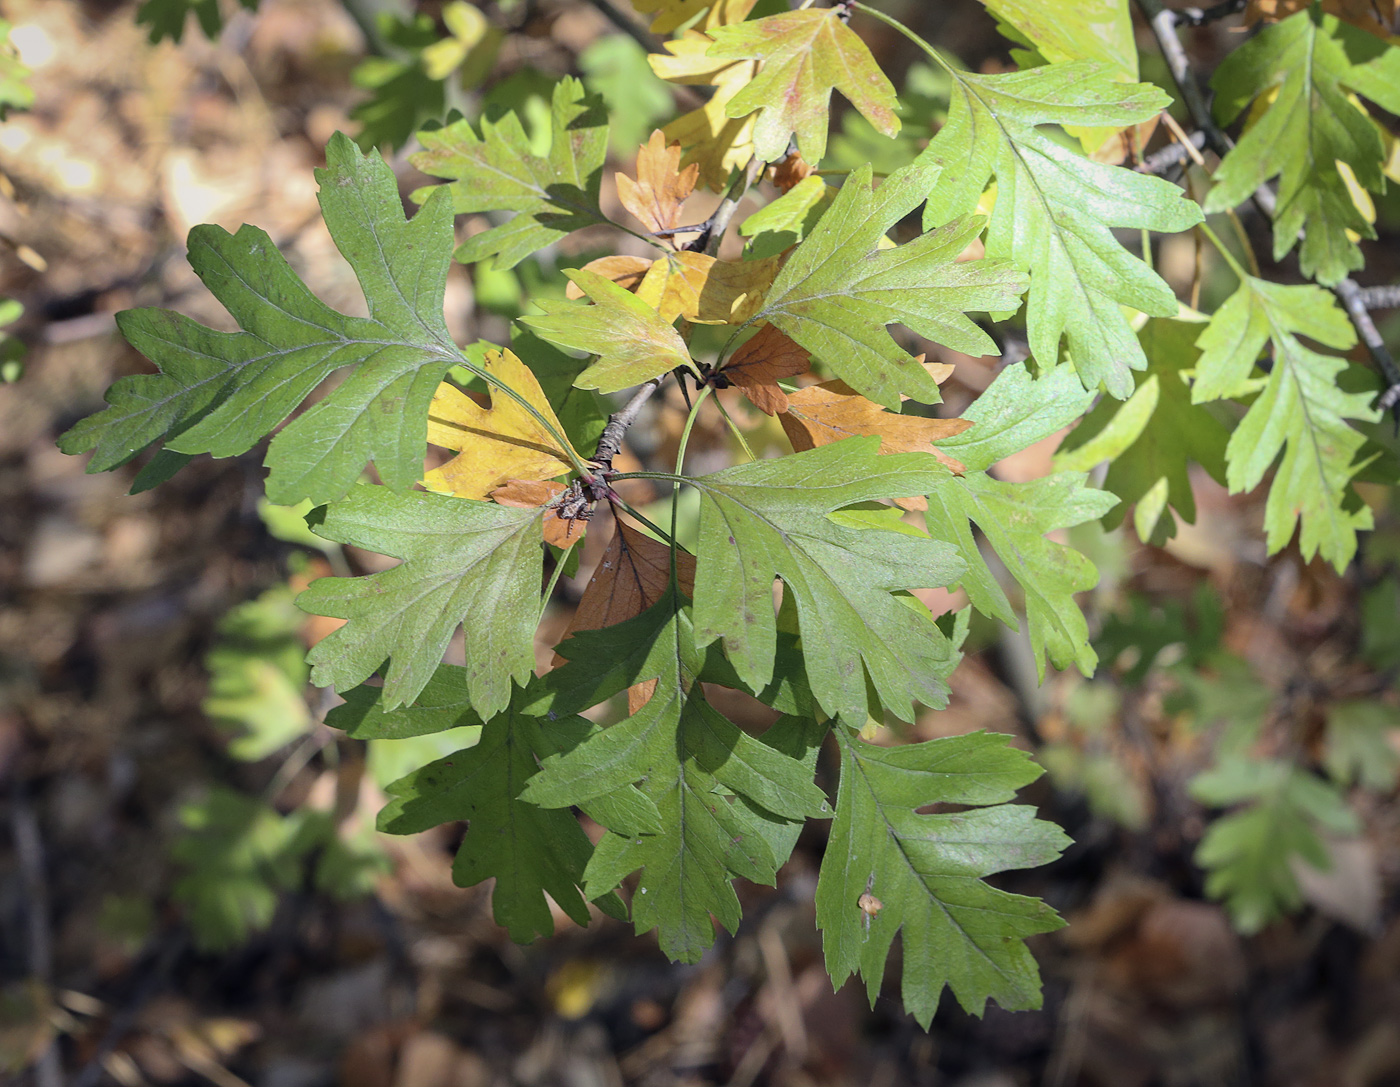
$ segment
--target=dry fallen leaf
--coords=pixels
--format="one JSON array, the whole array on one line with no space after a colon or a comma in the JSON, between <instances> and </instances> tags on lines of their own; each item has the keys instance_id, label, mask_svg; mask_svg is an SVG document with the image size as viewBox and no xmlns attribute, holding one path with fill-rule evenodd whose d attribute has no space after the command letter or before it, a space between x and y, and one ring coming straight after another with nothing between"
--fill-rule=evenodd
<instances>
[{"instance_id":1,"label":"dry fallen leaf","mask_svg":"<svg viewBox=\"0 0 1400 1087\"><path fill-rule=\"evenodd\" d=\"M758 333L742 345L730 358L721 372L731 384L740 388L755 406L769 415L785 412L789 405L789 397L775 382L780 379L796 376L808 370L810 354L773 324L765 324Z\"/></svg>"},{"instance_id":2,"label":"dry fallen leaf","mask_svg":"<svg viewBox=\"0 0 1400 1087\"><path fill-rule=\"evenodd\" d=\"M491 391L491 407L484 408L454 385L441 383L430 407L427 438L432 444L459 452L457 456L427 474L422 482L427 490L481 500L509 479L549 479L573 467L568 448L518 402L496 388ZM484 368L517 393L562 435L564 431L532 371L513 353L508 350L487 353Z\"/></svg>"},{"instance_id":3,"label":"dry fallen leaf","mask_svg":"<svg viewBox=\"0 0 1400 1087\"><path fill-rule=\"evenodd\" d=\"M651 232L668 231L682 224L682 204L694 190L700 167L696 162L681 168L682 148L678 142L669 144L662 131L655 130L648 143L639 150L636 162L636 181L620 172L616 176L619 200Z\"/></svg>"},{"instance_id":4,"label":"dry fallen leaf","mask_svg":"<svg viewBox=\"0 0 1400 1087\"><path fill-rule=\"evenodd\" d=\"M499 504L519 508L542 507L558 498L567 488L559 482L511 479L507 483L491 492L491 498ZM567 548L581 537L586 527L584 518L564 519L559 516L559 509L545 509L541 524L542 534L545 542L560 548Z\"/></svg>"}]
</instances>

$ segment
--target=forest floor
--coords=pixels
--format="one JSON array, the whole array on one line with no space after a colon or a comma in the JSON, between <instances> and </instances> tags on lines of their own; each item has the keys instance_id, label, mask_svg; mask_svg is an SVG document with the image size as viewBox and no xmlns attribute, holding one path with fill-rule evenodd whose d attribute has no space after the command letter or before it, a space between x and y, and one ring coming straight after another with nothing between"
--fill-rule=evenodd
<instances>
[{"instance_id":1,"label":"forest floor","mask_svg":"<svg viewBox=\"0 0 1400 1087\"><path fill-rule=\"evenodd\" d=\"M183 872L173 856L182 808L217 784L258 793L285 762L237 762L202 709L217 624L231 608L288 579L295 547L270 537L258 511L263 475L257 452L227 461L200 459L155 491L129 496L134 467L95 476L55 448L55 436L95 408L112 379L147 367L117 334L114 313L136 305L166 305L218 326L229 320L184 264L184 234L198 222L263 226L318 295L342 310L364 306L319 217L312 170L329 135L349 123L359 31L333 0L268 0L209 44L192 27L181 46L148 47L127 3L11 0L4 14L50 44L48 56L30 53L39 103L1 127L0 293L26 302L24 377L0 390L0 1000L0 1082L88 1087L107 1082L272 1087L440 1087L730 1084L993 1087L1382 1087L1400 1085L1400 809L1394 795L1362 804L1363 835L1335 851L1333 872L1305 883L1306 908L1247 940L1237 935L1190 860L1205 823L1184 785L1203 759L1200 741L1174 725L1151 686L1126 690L1109 733L1088 741L1073 728L1070 677L1027 683L1017 640L992 641L953 675L953 706L914 725L916 738L993 728L1028 746L1102 744L1135 811L1128 830L1043 779L1023 795L1076 839L1061 862L999 883L1049 900L1070 925L1031 942L1046 981L1043 1010L969 1017L948 998L928 1033L901 1012L894 969L872 1010L859 982L831 992L811 903L825 830L809 827L775 889L741 885L746 920L694 967L669 964L651 936L601 918L584 930L559 913L555 937L516 947L492 921L488 889L453 887L451 828L383 843L391 864L365 898L339 903L309 884L283 895L269 926L230 951L201 951L172 892ZM1182 601L1203 586L1225 606L1224 642L1295 703L1352 675L1360 585L1289 553L1263 561L1259 499L1234 499L1201 478L1198 521L1162 550L1103 536L1097 557L1107 577L1088 605L1100 619L1132 598ZM320 725L318 754L287 774L278 803L340 802L371 818L382 800L353 744ZM590 5L559 0L506 43L506 61L560 72L609 25ZM462 342L501 332L498 318L475 318L468 272L453 266L448 321ZM973 31L948 15L942 40L973 60L1000 48L986 18ZM995 360L960 359L947 396L956 407L987 385ZM562 630L585 576L566 584L547 622ZM1030 478L1048 470L1048 445L1003 468ZM674 439L664 410L654 420L656 446ZM584 576L607 537L595 524ZM1395 551L1394 524L1371 547ZM350 553L355 570L373 569L374 557ZM717 425L694 448L724 442Z\"/></svg>"}]
</instances>

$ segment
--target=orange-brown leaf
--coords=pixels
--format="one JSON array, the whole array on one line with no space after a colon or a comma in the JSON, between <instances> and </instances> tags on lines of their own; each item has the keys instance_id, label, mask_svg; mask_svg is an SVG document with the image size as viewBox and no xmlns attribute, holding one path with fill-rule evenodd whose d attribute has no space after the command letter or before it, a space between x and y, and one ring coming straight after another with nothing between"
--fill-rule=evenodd
<instances>
[{"instance_id":1,"label":"orange-brown leaf","mask_svg":"<svg viewBox=\"0 0 1400 1087\"><path fill-rule=\"evenodd\" d=\"M545 479L562 474L573 465L569 450L555 435L564 431L532 371L512 351L486 353L484 368L528 403L552 426L554 434L513 398L493 387L491 408L483 408L471 397L447 382L441 383L430 404L427 439L434 445L458 451L458 456L426 474L423 483L428 490L481 500L509 479Z\"/></svg>"},{"instance_id":2,"label":"orange-brown leaf","mask_svg":"<svg viewBox=\"0 0 1400 1087\"><path fill-rule=\"evenodd\" d=\"M643 257L620 255L614 255L596 259L584 265L582 270L594 272L616 283L625 289L635 291L652 265L652 261ZM566 287L566 298L573 300L583 298L585 293L574 281L569 281Z\"/></svg>"},{"instance_id":3,"label":"orange-brown leaf","mask_svg":"<svg viewBox=\"0 0 1400 1087\"><path fill-rule=\"evenodd\" d=\"M772 182L782 193L786 193L815 172L815 167L804 160L796 150L790 152L784 160L771 168Z\"/></svg>"},{"instance_id":4,"label":"orange-brown leaf","mask_svg":"<svg viewBox=\"0 0 1400 1087\"><path fill-rule=\"evenodd\" d=\"M961 419L931 419L894 413L858 394L842 381L831 381L807 387L789 396L789 406L780 421L795 450L800 452L856 435L875 435L881 438L881 453L912 452L932 453L953 470L961 473L963 465L936 449L935 442L962 432L972 425L970 421ZM937 381L934 365L925 364Z\"/></svg>"},{"instance_id":5,"label":"orange-brown leaf","mask_svg":"<svg viewBox=\"0 0 1400 1087\"><path fill-rule=\"evenodd\" d=\"M731 357L722 372L731 383L741 389L754 405L767 414L773 415L787 411L789 404L788 395L776 384L777 380L798 375L808 370L810 354L773 324L765 324L758 333L741 346Z\"/></svg>"},{"instance_id":6,"label":"orange-brown leaf","mask_svg":"<svg viewBox=\"0 0 1400 1087\"><path fill-rule=\"evenodd\" d=\"M670 576L670 550L668 546L619 521L615 533L586 588L568 631L602 629L634 617L658 601L666 592ZM677 554L677 570L680 586L687 595L693 595L696 563L695 557L680 549Z\"/></svg>"},{"instance_id":7,"label":"orange-brown leaf","mask_svg":"<svg viewBox=\"0 0 1400 1087\"><path fill-rule=\"evenodd\" d=\"M638 153L636 164L637 177L636 181L619 172L616 177L619 197L624 206L651 231L666 231L682 225L682 204L694 190L700 167L695 162L681 168L682 149L679 143L667 144L666 136L657 129Z\"/></svg>"},{"instance_id":8,"label":"orange-brown leaf","mask_svg":"<svg viewBox=\"0 0 1400 1087\"><path fill-rule=\"evenodd\" d=\"M1322 10L1369 32L1389 39L1400 12L1400 0L1323 0ZM1312 6L1312 0L1249 0L1245 15L1245 25L1251 26L1260 21L1278 22Z\"/></svg>"},{"instance_id":9,"label":"orange-brown leaf","mask_svg":"<svg viewBox=\"0 0 1400 1087\"><path fill-rule=\"evenodd\" d=\"M511 479L491 493L491 498L499 504L519 508L543 507L558 498L566 488L558 482ZM582 536L587 523L580 520L568 521L559 517L558 509L546 509L540 525L545 542L557 547L566 548Z\"/></svg>"}]
</instances>

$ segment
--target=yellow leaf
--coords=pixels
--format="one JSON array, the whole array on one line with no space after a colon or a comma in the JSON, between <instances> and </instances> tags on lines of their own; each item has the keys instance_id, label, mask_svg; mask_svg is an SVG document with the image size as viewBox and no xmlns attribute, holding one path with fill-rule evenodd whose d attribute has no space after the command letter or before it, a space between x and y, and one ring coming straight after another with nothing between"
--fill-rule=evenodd
<instances>
[{"instance_id":1,"label":"yellow leaf","mask_svg":"<svg viewBox=\"0 0 1400 1087\"><path fill-rule=\"evenodd\" d=\"M573 466L568 445L562 444L544 425L513 398L493 387L490 408L484 408L456 387L444 382L439 387L430 406L427 439L434 445L458 451L458 456L426 474L423 483L427 490L481 500L510 479L542 480L558 476ZM486 354L485 369L529 403L561 436L564 431L532 371L513 353L508 350Z\"/></svg>"},{"instance_id":2,"label":"yellow leaf","mask_svg":"<svg viewBox=\"0 0 1400 1087\"><path fill-rule=\"evenodd\" d=\"M683 168L679 165L683 154L679 143L669 144L661 130L653 131L650 141L639 151L636 162L636 181L619 172L616 176L619 199L630 212L652 232L667 231L682 225L681 207L695 188L699 167L695 162Z\"/></svg>"},{"instance_id":3,"label":"yellow leaf","mask_svg":"<svg viewBox=\"0 0 1400 1087\"><path fill-rule=\"evenodd\" d=\"M680 252L657 259L636 289L637 296L658 311L663 321L672 322L679 315L696 324L743 324L760 309L764 293L779 270L777 257L756 261L727 262L700 253Z\"/></svg>"},{"instance_id":4,"label":"yellow leaf","mask_svg":"<svg viewBox=\"0 0 1400 1087\"><path fill-rule=\"evenodd\" d=\"M656 75L665 80L685 85L714 86L716 91L703 106L678 118L662 130L666 140L680 142L684 153L681 164L698 163L700 171L700 183L717 192L724 187L731 169L744 167L753 155L753 133L757 113L738 119L728 118L725 107L755 76L759 64L754 60L727 61L710 58L704 55L714 42L710 36L688 30L683 38L664 43L670 55L654 54L647 57Z\"/></svg>"},{"instance_id":5,"label":"yellow leaf","mask_svg":"<svg viewBox=\"0 0 1400 1087\"><path fill-rule=\"evenodd\" d=\"M634 0L633 7L641 14L655 14L651 27L652 31L659 34L668 33L689 22L702 10L706 10L706 15L699 25L707 30L740 22L747 18L757 0Z\"/></svg>"}]
</instances>

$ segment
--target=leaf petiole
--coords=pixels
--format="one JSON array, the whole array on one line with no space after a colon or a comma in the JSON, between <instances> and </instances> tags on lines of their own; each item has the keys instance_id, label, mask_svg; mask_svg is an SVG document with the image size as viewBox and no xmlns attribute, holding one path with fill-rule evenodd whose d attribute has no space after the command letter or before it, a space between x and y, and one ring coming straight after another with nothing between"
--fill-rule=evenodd
<instances>
[{"instance_id":1,"label":"leaf petiole","mask_svg":"<svg viewBox=\"0 0 1400 1087\"><path fill-rule=\"evenodd\" d=\"M1198 229L1211 242L1241 283L1246 282L1249 277L1245 270L1204 219L1198 225Z\"/></svg>"}]
</instances>

